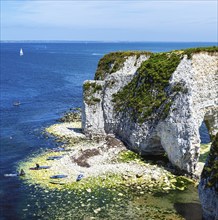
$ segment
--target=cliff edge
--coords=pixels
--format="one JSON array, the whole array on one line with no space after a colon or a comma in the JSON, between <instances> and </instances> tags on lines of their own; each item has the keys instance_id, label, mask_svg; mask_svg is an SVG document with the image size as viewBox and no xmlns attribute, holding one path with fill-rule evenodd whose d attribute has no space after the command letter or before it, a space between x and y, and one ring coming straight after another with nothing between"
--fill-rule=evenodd
<instances>
[{"instance_id":1,"label":"cliff edge","mask_svg":"<svg viewBox=\"0 0 218 220\"><path fill-rule=\"evenodd\" d=\"M83 88L84 102L82 112L82 127L84 132L87 136L104 135L110 133L114 134L127 144L130 149L143 155L156 155L167 153L169 159L173 165L186 172L193 173L195 169L199 156L200 146L200 141L199 128L203 121L206 123L209 132L212 138L218 131L218 47L211 47L209 48L200 48L154 54L147 52L119 52L106 55L99 62L98 68L94 80L85 81Z\"/></svg>"}]
</instances>

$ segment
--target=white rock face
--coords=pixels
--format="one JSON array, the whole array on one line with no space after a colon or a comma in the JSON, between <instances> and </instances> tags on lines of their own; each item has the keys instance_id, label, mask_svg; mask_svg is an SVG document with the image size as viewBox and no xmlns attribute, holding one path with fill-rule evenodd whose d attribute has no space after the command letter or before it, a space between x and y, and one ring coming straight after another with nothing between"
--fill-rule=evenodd
<instances>
[{"instance_id":1,"label":"white rock face","mask_svg":"<svg viewBox=\"0 0 218 220\"><path fill-rule=\"evenodd\" d=\"M130 119L128 112L118 113L114 112L114 104L112 101L112 95L116 93L131 81L135 74L137 69L145 59L149 58L145 56L141 56L137 61L136 56L132 56L127 59L122 69L110 75L107 75L104 81L93 81L101 84L103 88L101 93L96 93L96 97L100 97L101 101L95 105L88 105L84 100L83 117L83 129L86 134L92 133L113 133L126 143L132 149L142 154L160 154L165 151L173 164L181 169L193 174L199 155L200 139L199 128L204 120L211 135L215 134L218 130L218 54L210 54L201 52L192 56L192 59L183 58L170 79L170 86L173 87L177 82L183 85L184 91L179 93L170 108L168 116L163 120L157 118L153 123L146 121L142 124L137 124Z\"/></svg>"},{"instance_id":2,"label":"white rock face","mask_svg":"<svg viewBox=\"0 0 218 220\"><path fill-rule=\"evenodd\" d=\"M192 60L183 59L172 76L171 83L172 84L179 82L184 82L184 85L187 89L188 93L182 93L174 102L167 118L157 126L158 134L161 140L161 144L167 153L169 158L172 163L182 169L191 173L194 171L199 155L200 137L199 132L199 128L203 121L205 121L209 129L210 135L217 133L218 129L218 78L218 56L212 56L205 53L192 55Z\"/></svg>"},{"instance_id":3,"label":"white rock face","mask_svg":"<svg viewBox=\"0 0 218 220\"><path fill-rule=\"evenodd\" d=\"M84 84L88 83L90 85L98 85L102 87L102 89L96 90L98 91L94 93L93 94L91 86L90 89L90 93L86 94L86 92L84 92L84 96L83 101L84 99L82 110L82 126L83 132L87 135L103 135L105 134L104 127L104 120L102 108L102 101L104 81L99 81L89 80L84 82Z\"/></svg>"},{"instance_id":4,"label":"white rock face","mask_svg":"<svg viewBox=\"0 0 218 220\"><path fill-rule=\"evenodd\" d=\"M131 56L127 58L122 68L116 72L112 74L107 74L107 75L104 81L94 80L88 80L84 82L84 84L89 83L94 83L98 84L102 86L102 90L92 95L96 98L100 98L100 102L98 102L91 104L85 100L86 94L84 93L83 105L82 112L82 129L86 135L101 135L107 133L113 133L114 129L114 125L115 125L117 121L114 116L114 109L112 101L112 95L118 92L122 88L130 82L138 69L142 62L148 59L148 57L142 54L137 60L137 56Z\"/></svg>"}]
</instances>

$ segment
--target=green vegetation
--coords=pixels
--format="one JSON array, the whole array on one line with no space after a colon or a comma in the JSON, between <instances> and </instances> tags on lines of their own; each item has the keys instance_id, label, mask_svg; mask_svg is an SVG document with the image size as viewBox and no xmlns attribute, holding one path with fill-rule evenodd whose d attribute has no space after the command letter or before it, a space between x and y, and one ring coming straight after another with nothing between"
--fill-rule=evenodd
<instances>
[{"instance_id":1,"label":"green vegetation","mask_svg":"<svg viewBox=\"0 0 218 220\"><path fill-rule=\"evenodd\" d=\"M137 76L133 78L133 80L120 91L116 94L114 94L113 102L115 103L115 110L118 112L129 112L131 118L136 122L143 123L147 119L154 119L154 117L157 113L163 119L167 117L171 106L175 97L179 93L187 93L188 89L180 82L176 84L171 88L169 86L169 81L172 74L176 69L184 55L187 55L190 59L194 53L206 52L211 53L218 52L218 47L214 47L196 48L192 48L180 51L175 51L168 53L164 53L152 54L148 60L143 62L141 66L138 70ZM96 73L96 79L100 78L98 70ZM117 54L115 53L107 55L113 57ZM99 63L100 67L103 62L103 59ZM111 71L115 69L112 68ZM108 72L108 70L104 72Z\"/></svg>"},{"instance_id":2,"label":"green vegetation","mask_svg":"<svg viewBox=\"0 0 218 220\"><path fill-rule=\"evenodd\" d=\"M184 55L185 53L188 57L188 59L191 59L193 54L194 54L202 52L206 52L211 53L218 52L218 47L216 46L212 46L214 47L205 47L193 48L185 49L183 52Z\"/></svg>"},{"instance_id":3,"label":"green vegetation","mask_svg":"<svg viewBox=\"0 0 218 220\"><path fill-rule=\"evenodd\" d=\"M98 92L96 91L102 90L102 86L98 84L95 82L86 82L85 84L84 82L83 88L85 92L88 91L90 92L91 89L93 93Z\"/></svg>"},{"instance_id":4,"label":"green vegetation","mask_svg":"<svg viewBox=\"0 0 218 220\"><path fill-rule=\"evenodd\" d=\"M31 185L40 187L44 189L49 189L68 190L80 193L84 193L86 191L90 193L98 190L99 188L104 189L110 189L114 191L124 190L129 193L134 191L137 194L143 194L147 192L168 192L174 190L185 190L190 183L194 183L193 181L183 176L176 176L166 171L162 168L158 168L157 175L162 175L162 178L157 177L157 179L152 179L149 173L142 173L141 175L132 173L133 172L125 173L106 173L102 175L96 176L91 176L87 178L83 178L80 182L75 182L76 178L75 174L69 174L70 178L52 180L51 182L50 176L55 175L58 173L57 167L59 162L47 160L48 156L59 156L62 154L59 152L43 152L45 153L36 154L28 158L24 161L20 162L17 170L24 169L26 174L24 179L26 183ZM144 161L136 154L130 151L124 151L118 156L118 160L122 160L119 162L126 163L131 162L142 163L149 170L153 168L157 169L157 165L150 165ZM51 169L44 169L35 171L28 168L35 167L36 163L42 164L47 166L51 166ZM162 172L159 170L162 169Z\"/></svg>"},{"instance_id":5,"label":"green vegetation","mask_svg":"<svg viewBox=\"0 0 218 220\"><path fill-rule=\"evenodd\" d=\"M140 55L145 55L149 56L153 54L151 52L143 51L123 51L121 52L114 52L107 54L102 58L99 61L95 76L95 80L104 80L104 79L107 74L111 74L117 71L122 68L125 61L127 57L136 55L138 60ZM211 53L218 52L218 47L216 46L212 46L214 47L207 47L191 48L183 50L172 51L175 53L182 55L187 54L189 60L191 58L193 54L202 52L206 52Z\"/></svg>"},{"instance_id":6,"label":"green vegetation","mask_svg":"<svg viewBox=\"0 0 218 220\"><path fill-rule=\"evenodd\" d=\"M194 183L194 181L184 176L178 176L174 179L171 179L171 182L177 190L183 191L183 190L187 189L187 188L189 185Z\"/></svg>"},{"instance_id":7,"label":"green vegetation","mask_svg":"<svg viewBox=\"0 0 218 220\"><path fill-rule=\"evenodd\" d=\"M210 151L211 143L207 143L209 144L201 144L200 147L200 153L199 162L201 162L205 163Z\"/></svg>"},{"instance_id":8,"label":"green vegetation","mask_svg":"<svg viewBox=\"0 0 218 220\"><path fill-rule=\"evenodd\" d=\"M149 56L153 53L149 52L141 51L126 51L124 52L114 52L107 54L102 58L100 60L98 64L97 70L95 76L95 80L104 80L105 76L108 74L114 73L115 72L122 68L125 61L127 57L136 55L138 59L140 55L145 55Z\"/></svg>"},{"instance_id":9,"label":"green vegetation","mask_svg":"<svg viewBox=\"0 0 218 220\"><path fill-rule=\"evenodd\" d=\"M81 120L81 108L73 108L71 109L69 109L71 110L67 112L58 120L61 122L80 122Z\"/></svg>"},{"instance_id":10,"label":"green vegetation","mask_svg":"<svg viewBox=\"0 0 218 220\"><path fill-rule=\"evenodd\" d=\"M120 152L119 156L118 157L118 161L121 162L129 162L134 161L138 162L139 161L143 161L143 158L138 154L132 151L129 150L125 151L127 150Z\"/></svg>"},{"instance_id":11,"label":"green vegetation","mask_svg":"<svg viewBox=\"0 0 218 220\"><path fill-rule=\"evenodd\" d=\"M84 96L84 101L89 105L95 105L95 104L100 102L101 101L100 98L95 97L94 94L96 94L98 92L102 91L102 87L101 85L96 83L97 82L86 82L86 84L85 82L83 86Z\"/></svg>"},{"instance_id":12,"label":"green vegetation","mask_svg":"<svg viewBox=\"0 0 218 220\"><path fill-rule=\"evenodd\" d=\"M186 88L184 84L180 82L178 82L174 84L172 88L172 92L178 92L187 93L188 92L188 88Z\"/></svg>"},{"instance_id":13,"label":"green vegetation","mask_svg":"<svg viewBox=\"0 0 218 220\"><path fill-rule=\"evenodd\" d=\"M28 169L36 166L36 163L45 166L52 166L54 162L55 161L47 160L48 157L53 156L60 156L63 154L59 152L44 152L42 153L36 154L31 157L27 158L25 161L21 161L18 165L17 171L18 170L19 172L22 168L25 172L25 176L24 180L30 184L31 185L37 185L42 187L43 188L49 188L51 189L62 188L61 185L55 185L50 183L50 176L57 174L51 169L44 169L35 171L33 170Z\"/></svg>"},{"instance_id":14,"label":"green vegetation","mask_svg":"<svg viewBox=\"0 0 218 220\"><path fill-rule=\"evenodd\" d=\"M159 219L164 220L184 220L184 218L178 214L173 205L182 201L186 204L194 203L198 197L196 189L190 186L186 191L172 191L169 193L157 193L154 195L146 192L143 194L129 190L127 186L125 189L108 189L99 187L95 190L84 190L80 192L69 189L70 190L54 190L46 189L44 190L39 187L35 187L24 202L20 204L22 212L21 213L21 219L43 219L55 219L76 219L80 220L85 219L93 219L98 220L102 219L106 220L129 219L129 220L138 219L144 219L155 220Z\"/></svg>"},{"instance_id":15,"label":"green vegetation","mask_svg":"<svg viewBox=\"0 0 218 220\"><path fill-rule=\"evenodd\" d=\"M218 192L218 133L217 133L211 146L211 149L206 163L204 167L204 169L202 173L202 178L205 178L207 181L206 187L215 187L216 192Z\"/></svg>"},{"instance_id":16,"label":"green vegetation","mask_svg":"<svg viewBox=\"0 0 218 220\"><path fill-rule=\"evenodd\" d=\"M124 111L130 112L130 115L133 120L142 123L146 119L151 119L160 107L162 107L161 114L165 117L168 113L173 98L174 92L166 88L169 86L169 80L172 74L175 70L180 62L182 56L176 53L166 53L152 54L150 58L142 64L138 71L137 76L133 78L133 80L120 91L114 95L115 110L119 112Z\"/></svg>"}]
</instances>

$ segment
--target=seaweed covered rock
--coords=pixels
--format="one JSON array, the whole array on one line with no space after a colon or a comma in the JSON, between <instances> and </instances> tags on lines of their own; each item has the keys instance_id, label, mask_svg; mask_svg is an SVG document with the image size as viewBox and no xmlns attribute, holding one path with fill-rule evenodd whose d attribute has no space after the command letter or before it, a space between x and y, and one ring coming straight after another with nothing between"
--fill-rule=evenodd
<instances>
[{"instance_id":1,"label":"seaweed covered rock","mask_svg":"<svg viewBox=\"0 0 218 220\"><path fill-rule=\"evenodd\" d=\"M166 152L172 164L188 173L193 173L195 169L199 156L200 146L200 141L199 128L204 120L212 137L218 130L218 94L217 90L218 84L217 66L218 60L218 47L212 47L210 48L198 48L181 51L174 51L166 53L150 54L145 52L141 54L127 53L114 53L107 55L100 60L94 81L89 81L84 83L84 103L82 115L83 125L83 129L86 134L109 133L113 133L129 146L130 149L143 155L159 155ZM87 83L97 84L101 84L101 91L87 86Z\"/></svg>"},{"instance_id":2,"label":"seaweed covered rock","mask_svg":"<svg viewBox=\"0 0 218 220\"><path fill-rule=\"evenodd\" d=\"M199 195L203 210L203 216L205 220L217 220L218 218L218 132L211 146L210 152L205 165L203 171L201 175L201 180L198 188L199 192Z\"/></svg>"}]
</instances>

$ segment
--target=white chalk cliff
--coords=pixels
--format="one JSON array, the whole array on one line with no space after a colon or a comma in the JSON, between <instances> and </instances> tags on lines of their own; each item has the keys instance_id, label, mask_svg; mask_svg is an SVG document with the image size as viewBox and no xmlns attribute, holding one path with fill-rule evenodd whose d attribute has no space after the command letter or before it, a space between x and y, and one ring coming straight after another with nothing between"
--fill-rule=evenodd
<instances>
[{"instance_id":1,"label":"white chalk cliff","mask_svg":"<svg viewBox=\"0 0 218 220\"><path fill-rule=\"evenodd\" d=\"M156 155L166 152L171 163L177 167L189 173L193 173L198 160L199 155L200 141L199 128L204 120L211 136L218 132L218 51L212 52L203 51L201 52L193 53L191 58L184 54L175 70L172 74L169 80L169 84L166 89L171 91L177 84L181 87L177 92L173 92L169 95L170 103L166 117L160 117L158 113L151 119L145 120L139 123L138 121L131 118L128 108L124 111L118 112L115 108L115 103L113 97L127 85L137 76L139 67L149 59L150 55L135 55L127 56L122 66L114 72L107 73L99 80L89 80L84 82L84 103L82 113L82 124L83 130L86 135L104 135L108 133L113 133L128 145L129 148L143 155L149 154ZM143 97L138 97L139 101L143 103Z\"/></svg>"}]
</instances>

